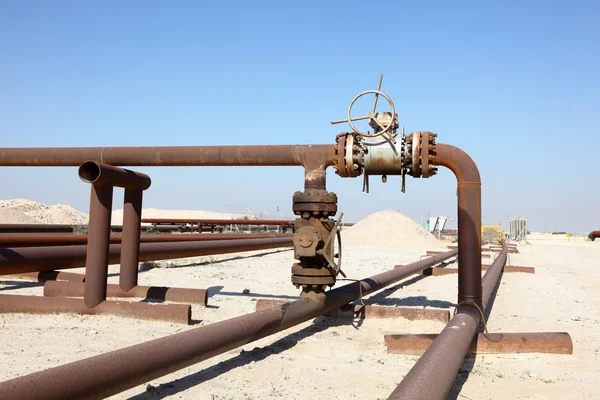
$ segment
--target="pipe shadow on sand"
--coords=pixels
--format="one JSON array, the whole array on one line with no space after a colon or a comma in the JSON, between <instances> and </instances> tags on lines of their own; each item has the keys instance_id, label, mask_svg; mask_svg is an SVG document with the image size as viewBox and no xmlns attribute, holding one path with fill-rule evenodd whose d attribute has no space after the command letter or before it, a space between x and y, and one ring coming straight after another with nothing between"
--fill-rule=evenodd
<instances>
[{"instance_id":1,"label":"pipe shadow on sand","mask_svg":"<svg viewBox=\"0 0 600 400\"><path fill-rule=\"evenodd\" d=\"M313 335L324 331L331 327L353 324L352 322L343 319L322 317L317 317L312 324L292 334L286 336L265 347L256 347L252 350L248 351L241 350L239 355L197 372L179 379L159 385L149 392L146 392L130 397L129 400L151 400L162 399L171 396L208 381L237 368L253 362L261 361L271 356L279 354L294 347L300 341Z\"/></svg>"}]
</instances>

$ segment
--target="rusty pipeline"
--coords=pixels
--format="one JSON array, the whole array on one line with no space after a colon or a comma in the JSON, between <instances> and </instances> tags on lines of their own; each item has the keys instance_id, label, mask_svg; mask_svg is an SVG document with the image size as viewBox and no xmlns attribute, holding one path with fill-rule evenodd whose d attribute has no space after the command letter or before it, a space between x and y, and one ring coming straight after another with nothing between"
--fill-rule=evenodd
<instances>
[{"instance_id":1,"label":"rusty pipeline","mask_svg":"<svg viewBox=\"0 0 600 400\"><path fill-rule=\"evenodd\" d=\"M436 153L431 160L433 164L447 167L455 174L458 185L457 195L458 199L458 258L459 262L458 287L458 303L472 302L481 308L482 304L481 251L481 181L478 169L471 157L459 148L445 144L436 144Z\"/></svg>"},{"instance_id":2,"label":"rusty pipeline","mask_svg":"<svg viewBox=\"0 0 600 400\"><path fill-rule=\"evenodd\" d=\"M470 348L472 342L503 268L506 263L507 254L504 250L498 256L483 278L482 307L473 301L466 301L458 305L456 314L450 321L400 383L388 399L392 400L400 399L423 400L441 400L446 398L461 365ZM431 384L434 379L436 384Z\"/></svg>"},{"instance_id":3,"label":"rusty pipeline","mask_svg":"<svg viewBox=\"0 0 600 400\"><path fill-rule=\"evenodd\" d=\"M261 226L259 225L276 226L293 226L294 220L266 220L222 219L204 219L182 218L142 218L141 223L162 224L189 224L212 225L254 225Z\"/></svg>"},{"instance_id":4,"label":"rusty pipeline","mask_svg":"<svg viewBox=\"0 0 600 400\"><path fill-rule=\"evenodd\" d=\"M600 237L600 230L596 230L589 233L588 238L592 241L596 240L595 239Z\"/></svg>"},{"instance_id":5,"label":"rusty pipeline","mask_svg":"<svg viewBox=\"0 0 600 400\"><path fill-rule=\"evenodd\" d=\"M318 301L307 296L296 301L150 341L13 379L0 383L0 398L36 400L41 399L87 398L102 399L151 380L213 357L235 348L284 330L323 314L331 312L359 298L390 285L420 270L434 265L456 255L457 250L450 250L444 256L431 257L329 291Z\"/></svg>"},{"instance_id":6,"label":"rusty pipeline","mask_svg":"<svg viewBox=\"0 0 600 400\"><path fill-rule=\"evenodd\" d=\"M264 239L244 239L192 242L152 243L144 243L140 245L140 256L139 261L150 261L242 252L285 247L292 247L293 243L291 237ZM84 266L86 262L86 246L81 245L77 246L45 247L15 248L0 249L0 275L14 274L62 269L78 268ZM109 246L108 259L108 264L117 264L120 259L121 245L115 244Z\"/></svg>"},{"instance_id":7,"label":"rusty pipeline","mask_svg":"<svg viewBox=\"0 0 600 400\"><path fill-rule=\"evenodd\" d=\"M305 170L305 188L325 188L325 169L333 163L334 145L256 145L254 146L162 146L140 147L93 147L71 148L0 148L0 166L78 166L89 160L114 166L303 166Z\"/></svg>"},{"instance_id":8,"label":"rusty pipeline","mask_svg":"<svg viewBox=\"0 0 600 400\"><path fill-rule=\"evenodd\" d=\"M5 247L28 247L51 246L78 245L86 245L89 237L85 235L42 233L18 233L14 234L0 233L0 248ZM293 237L292 233L282 234L276 234L271 234L142 234L140 237L140 243L181 242L215 240L252 239L259 239L283 237ZM111 234L109 240L111 244L119 244L122 240L122 234Z\"/></svg>"}]
</instances>

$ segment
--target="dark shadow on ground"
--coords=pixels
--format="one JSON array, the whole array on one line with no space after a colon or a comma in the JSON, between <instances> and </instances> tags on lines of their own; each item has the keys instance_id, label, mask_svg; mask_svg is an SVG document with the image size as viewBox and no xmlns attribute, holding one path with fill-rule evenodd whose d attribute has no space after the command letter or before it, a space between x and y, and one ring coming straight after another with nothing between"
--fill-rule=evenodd
<instances>
[{"instance_id":1,"label":"dark shadow on ground","mask_svg":"<svg viewBox=\"0 0 600 400\"><path fill-rule=\"evenodd\" d=\"M280 339L272 344L265 347L257 347L250 351L241 351L239 355L195 373L173 381L159 385L149 392L144 392L129 398L129 400L162 399L171 396L208 381L237 368L253 362L257 362L265 359L270 356L279 354L294 347L298 342L315 334L322 332L331 327L351 324L349 320L322 317L318 317L311 325L297 332Z\"/></svg>"},{"instance_id":2,"label":"dark shadow on ground","mask_svg":"<svg viewBox=\"0 0 600 400\"><path fill-rule=\"evenodd\" d=\"M5 280L0 278L0 283L8 286L4 287L0 287L0 291L20 289L24 288L39 287L43 286L45 282L36 282L21 280Z\"/></svg>"}]
</instances>

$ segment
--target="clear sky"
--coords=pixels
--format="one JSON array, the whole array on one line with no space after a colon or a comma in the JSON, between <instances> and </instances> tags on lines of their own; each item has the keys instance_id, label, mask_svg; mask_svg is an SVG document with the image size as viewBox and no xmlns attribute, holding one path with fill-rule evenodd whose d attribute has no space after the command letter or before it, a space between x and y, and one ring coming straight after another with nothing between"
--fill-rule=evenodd
<instances>
[{"instance_id":1,"label":"clear sky","mask_svg":"<svg viewBox=\"0 0 600 400\"><path fill-rule=\"evenodd\" d=\"M431 2L313 1L282 2L45 1L1 1L0 10L0 147L280 144L332 144L342 125L331 126L328 121L344 117L348 103L356 93L375 87L380 72L385 74L383 90L394 99L400 122L408 131L429 130L439 134L438 141L462 147L478 163L483 181L483 224L503 223L506 229L509 216L531 212L530 227L537 230L589 231L600 227L599 199L600 1ZM291 195L302 188L302 169L291 167L154 168L136 168L151 175L153 182L145 197L145 207L226 211L231 207L246 207L256 211L279 209L291 215ZM455 178L443 169L438 176L427 180L407 178L407 194L400 193L399 177L390 177L385 185L372 177L370 194L361 193L361 179L342 179L328 172L328 190L338 193L340 209L350 222L380 209L397 209L418 221L423 214L456 216ZM0 168L0 199L26 197L49 204L66 203L87 212L90 188L76 177L76 168ZM113 202L120 209L121 196Z\"/></svg>"}]
</instances>

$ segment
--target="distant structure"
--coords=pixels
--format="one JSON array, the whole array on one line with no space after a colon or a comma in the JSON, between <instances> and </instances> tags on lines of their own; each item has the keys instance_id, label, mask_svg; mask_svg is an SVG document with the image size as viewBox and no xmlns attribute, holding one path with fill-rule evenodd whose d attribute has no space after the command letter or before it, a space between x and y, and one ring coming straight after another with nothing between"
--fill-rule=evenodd
<instances>
[{"instance_id":1,"label":"distant structure","mask_svg":"<svg viewBox=\"0 0 600 400\"><path fill-rule=\"evenodd\" d=\"M509 218L509 239L518 242L527 241L528 228L527 224L530 213L522 216L513 216Z\"/></svg>"},{"instance_id":2,"label":"distant structure","mask_svg":"<svg viewBox=\"0 0 600 400\"><path fill-rule=\"evenodd\" d=\"M445 226L448 221L456 221L456 218L445 216L429 216L426 230L427 229L430 233L435 234L439 240L441 240L442 232L444 230ZM438 232L436 233L433 232Z\"/></svg>"}]
</instances>

